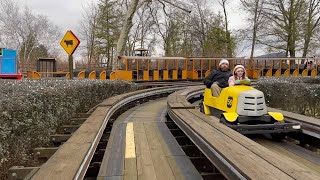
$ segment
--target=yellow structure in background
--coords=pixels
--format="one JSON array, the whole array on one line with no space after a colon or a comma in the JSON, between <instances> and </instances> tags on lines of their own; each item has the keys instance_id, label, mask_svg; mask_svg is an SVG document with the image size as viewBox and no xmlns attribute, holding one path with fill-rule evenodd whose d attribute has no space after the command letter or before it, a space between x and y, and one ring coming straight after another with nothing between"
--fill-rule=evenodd
<instances>
[{"instance_id":1,"label":"yellow structure in background","mask_svg":"<svg viewBox=\"0 0 320 180\"><path fill-rule=\"evenodd\" d=\"M41 76L38 72L34 71L28 71L27 74L27 78L34 79L40 79L41 77Z\"/></svg>"},{"instance_id":2,"label":"yellow structure in background","mask_svg":"<svg viewBox=\"0 0 320 180\"><path fill-rule=\"evenodd\" d=\"M80 73L79 71L77 78L82 79L86 78L85 77L85 71L81 71Z\"/></svg>"},{"instance_id":3,"label":"yellow structure in background","mask_svg":"<svg viewBox=\"0 0 320 180\"><path fill-rule=\"evenodd\" d=\"M107 79L107 75L106 71L102 71L99 76L100 80L106 80Z\"/></svg>"},{"instance_id":4,"label":"yellow structure in background","mask_svg":"<svg viewBox=\"0 0 320 180\"><path fill-rule=\"evenodd\" d=\"M96 71L92 71L89 75L89 79L96 79Z\"/></svg>"},{"instance_id":5,"label":"yellow structure in background","mask_svg":"<svg viewBox=\"0 0 320 180\"><path fill-rule=\"evenodd\" d=\"M133 81L161 81L184 80L202 80L209 76L209 75L213 69L218 69L218 65L221 58L194 58L172 57L155 57L133 56L121 56L117 62L117 69L109 73L102 71L98 76L96 71L89 72L89 76L86 78L86 72L82 71L78 74L77 78L83 79L84 78L97 79L98 77L103 80L108 79L114 80L115 79ZM230 63L230 67L231 71L237 64L241 64L245 66L247 70L246 72L248 77L252 79L256 79L262 77L298 76L317 76L319 68L318 64L320 63L317 59L312 59L314 68L310 70L303 69L304 61L311 61L310 59L288 58L255 58L250 60L252 64L248 65L249 60L242 58L227 58ZM29 73L28 78L38 78L40 76ZM38 72L40 75L47 72ZM61 72L66 74L67 78L69 75L65 72Z\"/></svg>"},{"instance_id":6,"label":"yellow structure in background","mask_svg":"<svg viewBox=\"0 0 320 180\"><path fill-rule=\"evenodd\" d=\"M132 80L132 72L130 71L124 71L118 70L120 71L112 72L110 75L110 80L117 80L115 79L128 80L128 81Z\"/></svg>"}]
</instances>

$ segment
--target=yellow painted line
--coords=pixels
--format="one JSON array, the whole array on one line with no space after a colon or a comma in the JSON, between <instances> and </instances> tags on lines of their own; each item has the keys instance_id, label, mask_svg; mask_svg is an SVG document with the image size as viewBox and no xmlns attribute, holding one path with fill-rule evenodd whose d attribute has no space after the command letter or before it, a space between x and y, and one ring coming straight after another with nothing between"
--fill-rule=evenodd
<instances>
[{"instance_id":1,"label":"yellow painted line","mask_svg":"<svg viewBox=\"0 0 320 180\"><path fill-rule=\"evenodd\" d=\"M135 148L134 135L133 124L134 123L130 122L128 124L127 122L126 131L126 145L125 154L125 158L136 158Z\"/></svg>"}]
</instances>

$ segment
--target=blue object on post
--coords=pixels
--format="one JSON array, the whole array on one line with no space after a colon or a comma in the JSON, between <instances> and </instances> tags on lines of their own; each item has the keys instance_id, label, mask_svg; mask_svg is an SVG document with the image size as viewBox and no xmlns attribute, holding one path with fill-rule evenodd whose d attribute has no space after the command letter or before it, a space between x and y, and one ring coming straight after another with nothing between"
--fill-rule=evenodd
<instances>
[{"instance_id":1,"label":"blue object on post","mask_svg":"<svg viewBox=\"0 0 320 180\"><path fill-rule=\"evenodd\" d=\"M17 73L17 51L3 48L1 48L0 51L0 78L21 79L18 77L22 75Z\"/></svg>"}]
</instances>

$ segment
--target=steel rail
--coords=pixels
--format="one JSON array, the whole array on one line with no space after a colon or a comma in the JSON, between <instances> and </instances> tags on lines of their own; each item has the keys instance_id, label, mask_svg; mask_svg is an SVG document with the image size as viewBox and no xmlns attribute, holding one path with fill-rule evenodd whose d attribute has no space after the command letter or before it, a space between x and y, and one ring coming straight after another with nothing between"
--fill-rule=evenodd
<instances>
[{"instance_id":1,"label":"steel rail","mask_svg":"<svg viewBox=\"0 0 320 180\"><path fill-rule=\"evenodd\" d=\"M184 123L182 119L175 114L174 109L169 106L168 107L168 114L170 117L176 124L188 137L206 156L219 170L227 179L248 179L248 177L242 174L238 171L236 167L231 164L221 155L212 147L209 144L205 139L201 138L199 134L191 129L188 125ZM200 87L190 91L191 92L186 92L186 94L179 94L181 95L185 95L186 99L187 100L188 100L197 96L200 96L203 92L203 90L204 86L200 86Z\"/></svg>"},{"instance_id":2,"label":"steel rail","mask_svg":"<svg viewBox=\"0 0 320 180\"><path fill-rule=\"evenodd\" d=\"M190 128L175 114L173 110L169 108L168 110L168 114L170 117L176 124L188 137L201 151L219 170L227 179L247 179L249 178L243 175L232 165L212 147L211 147L207 141L199 136L197 132L194 131Z\"/></svg>"}]
</instances>

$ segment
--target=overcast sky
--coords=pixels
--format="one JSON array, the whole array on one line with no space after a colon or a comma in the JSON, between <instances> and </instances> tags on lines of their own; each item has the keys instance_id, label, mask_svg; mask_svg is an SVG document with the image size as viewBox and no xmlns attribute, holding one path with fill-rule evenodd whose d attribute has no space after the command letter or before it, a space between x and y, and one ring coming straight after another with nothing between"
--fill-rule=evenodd
<instances>
[{"instance_id":1,"label":"overcast sky","mask_svg":"<svg viewBox=\"0 0 320 180\"><path fill-rule=\"evenodd\" d=\"M59 26L62 30L63 34L68 30L72 30L76 35L80 33L76 30L78 30L80 21L81 21L84 9L90 2L98 3L99 0L16 0L26 5L31 8L33 12L46 15L52 22ZM230 1L230 2L227 8L229 21L229 27L233 30L237 30L237 29L245 27L245 17L244 13L239 10L239 1ZM217 2L217 0L208 0L210 6L217 12L223 10ZM241 54L241 56L248 54L246 52L245 54Z\"/></svg>"},{"instance_id":2,"label":"overcast sky","mask_svg":"<svg viewBox=\"0 0 320 180\"><path fill-rule=\"evenodd\" d=\"M19 1L31 8L33 12L46 15L50 20L61 28L63 32L69 30L77 31L79 25L78 25L81 20L84 9L84 7L88 5L88 3L92 1L96 3L100 0L44 0L17 0Z\"/></svg>"}]
</instances>

